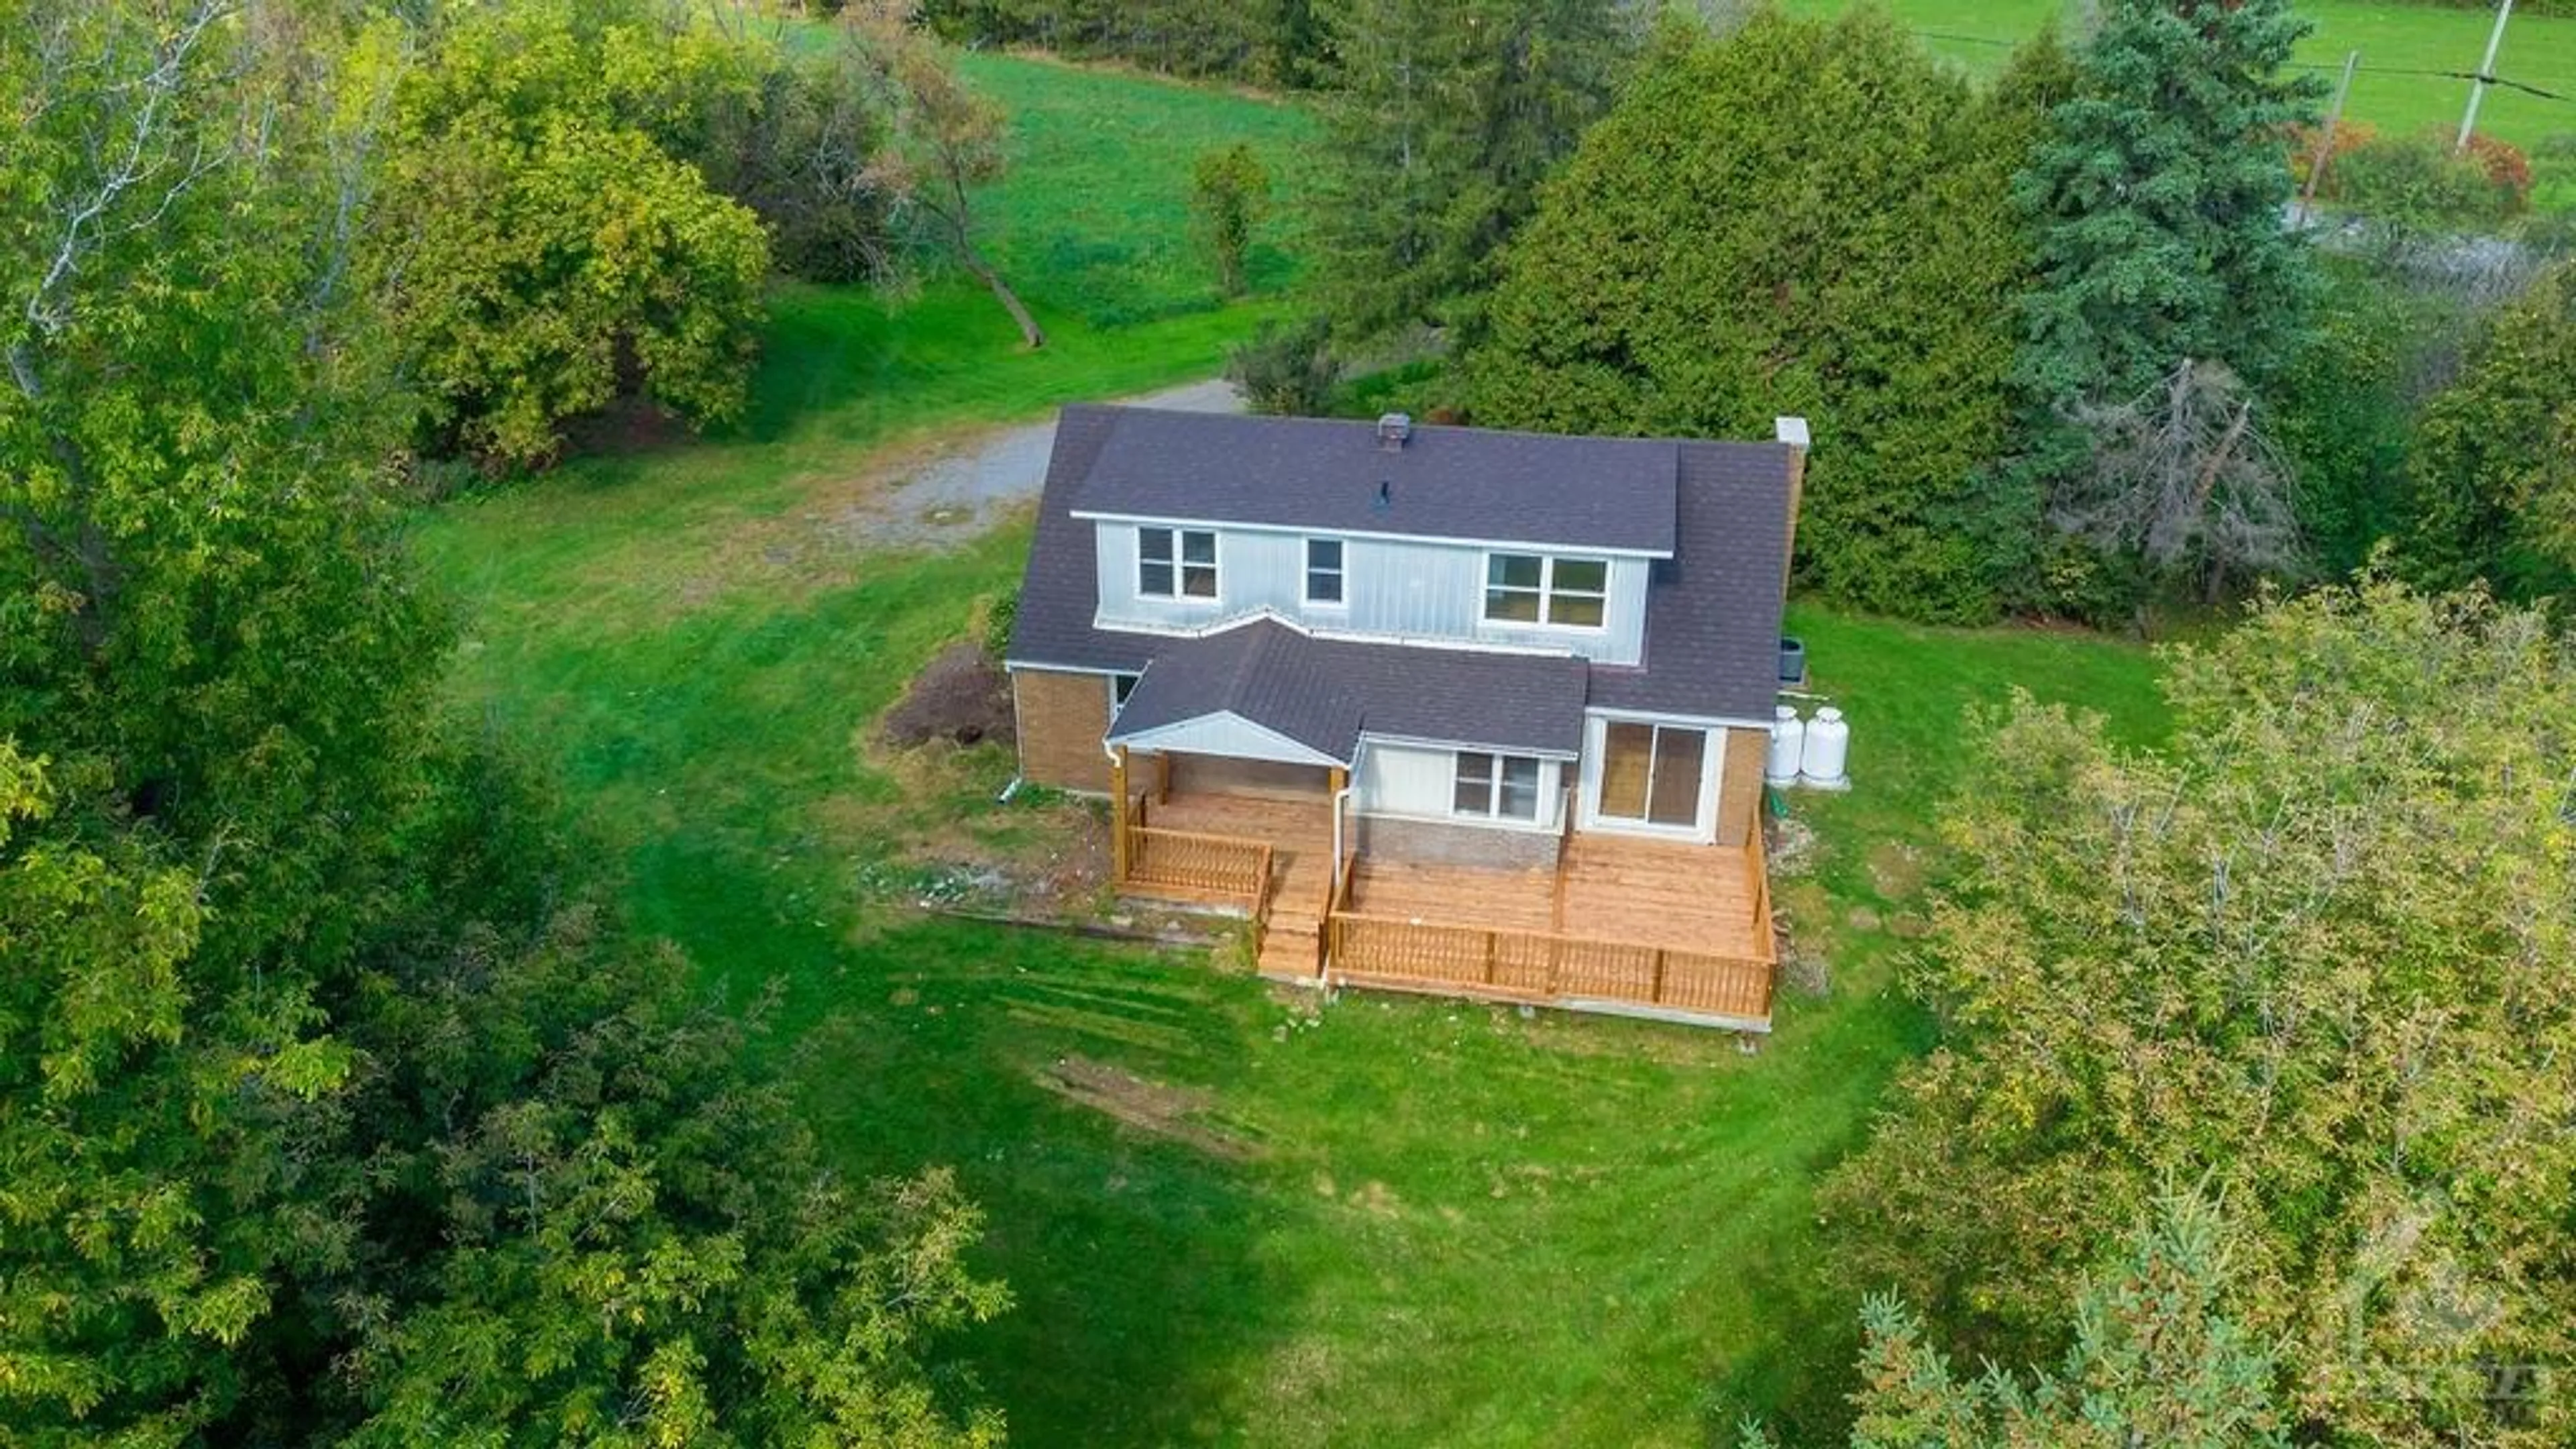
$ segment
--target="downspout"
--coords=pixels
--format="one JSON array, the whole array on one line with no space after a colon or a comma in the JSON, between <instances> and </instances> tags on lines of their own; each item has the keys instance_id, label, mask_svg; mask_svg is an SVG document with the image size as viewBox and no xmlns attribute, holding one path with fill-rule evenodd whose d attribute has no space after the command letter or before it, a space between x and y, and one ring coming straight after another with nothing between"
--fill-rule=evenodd
<instances>
[{"instance_id":1,"label":"downspout","mask_svg":"<svg viewBox=\"0 0 2576 1449\"><path fill-rule=\"evenodd\" d=\"M1125 858L1128 847L1127 789L1118 748L1103 734L1102 749L1110 767L1109 779L1112 787L1112 833L1111 849L1113 886L1124 887L1129 863Z\"/></svg>"},{"instance_id":2,"label":"downspout","mask_svg":"<svg viewBox=\"0 0 2576 1449\"><path fill-rule=\"evenodd\" d=\"M1327 931L1331 908L1337 902L1346 854L1344 839L1344 826L1347 815L1347 803L1356 790L1358 752L1355 752L1353 765L1342 788L1334 792L1331 802L1333 844L1332 871L1327 899Z\"/></svg>"}]
</instances>

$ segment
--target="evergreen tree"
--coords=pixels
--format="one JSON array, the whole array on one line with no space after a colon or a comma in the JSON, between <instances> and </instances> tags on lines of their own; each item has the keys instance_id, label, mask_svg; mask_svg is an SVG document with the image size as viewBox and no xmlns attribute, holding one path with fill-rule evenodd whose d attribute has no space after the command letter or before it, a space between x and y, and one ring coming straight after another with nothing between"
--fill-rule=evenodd
<instances>
[{"instance_id":1,"label":"evergreen tree","mask_svg":"<svg viewBox=\"0 0 2576 1449\"><path fill-rule=\"evenodd\" d=\"M1868 1300L1852 1449L2122 1449L2148 1444L2177 1449L2285 1449L2290 1442L2274 1392L2275 1363L2221 1305L2229 1285L2224 1220L2216 1205L2192 1193L2169 1194L2132 1236L2117 1270L2089 1280L2076 1301L2072 1343L2059 1370L2023 1379L1992 1365L1976 1377L1961 1377L1927 1341L1923 1323L1889 1296Z\"/></svg>"},{"instance_id":2,"label":"evergreen tree","mask_svg":"<svg viewBox=\"0 0 2576 1449\"><path fill-rule=\"evenodd\" d=\"M1462 320L1461 304L1491 284L1494 252L1535 207L1540 182L1605 110L1639 39L1642 8L1620 0L1333 0L1318 9L1330 37L1329 169L1317 215L1329 311L1344 336L1366 337L1411 324Z\"/></svg>"},{"instance_id":3,"label":"evergreen tree","mask_svg":"<svg viewBox=\"0 0 2576 1449\"><path fill-rule=\"evenodd\" d=\"M1768 438L1777 415L1804 414L1815 432L1799 540L1801 578L1831 595L1885 611L1947 620L1986 617L2016 561L2006 541L2032 536L2028 509L2000 517L1980 470L2005 445L2015 335L2008 300L2024 276L2026 254L2003 190L2049 86L2044 52L1984 99L1934 63L1884 16L1860 14L1830 24L1762 13L1724 41L1675 23L1548 191L1541 211L1506 254L1486 341L1466 358L1469 404L1480 423L1560 431Z\"/></svg>"},{"instance_id":4,"label":"evergreen tree","mask_svg":"<svg viewBox=\"0 0 2576 1449\"><path fill-rule=\"evenodd\" d=\"M2533 598L2576 590L2576 262L2561 263L2492 319L2474 345L2460 377L2428 403L2421 418L2400 548L2411 572L2438 585L2482 579L2508 597Z\"/></svg>"},{"instance_id":5,"label":"evergreen tree","mask_svg":"<svg viewBox=\"0 0 2576 1449\"><path fill-rule=\"evenodd\" d=\"M2296 350L2311 286L2304 241L2283 227L2293 185L2285 150L2290 127L2312 121L2323 82L2285 69L2308 26L2287 0L2104 0L2099 28L2081 47L2079 92L2062 102L2013 191L2032 227L2039 278L2025 305L2028 342L2017 369L2038 425L2048 426L2079 402L2113 403L2137 396L2185 361L2218 362L2262 391Z\"/></svg>"}]
</instances>

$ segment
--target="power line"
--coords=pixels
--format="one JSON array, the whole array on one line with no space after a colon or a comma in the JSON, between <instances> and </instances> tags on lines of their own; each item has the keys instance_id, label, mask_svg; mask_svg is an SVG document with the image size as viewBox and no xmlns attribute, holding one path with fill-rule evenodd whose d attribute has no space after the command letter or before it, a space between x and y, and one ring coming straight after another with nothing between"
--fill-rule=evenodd
<instances>
[{"instance_id":1,"label":"power line","mask_svg":"<svg viewBox=\"0 0 2576 1449\"><path fill-rule=\"evenodd\" d=\"M2358 68L2357 75L2423 79L2442 79L2474 82L2482 78L2475 72L2445 69L2364 65ZM2497 75L2483 77L2489 84L2516 90L2538 98L2565 103L2576 103L2576 85L2552 79L2548 85L2568 87L2562 91ZM1941 31L1909 30L1905 33L1921 40L2010 50L2022 43L2018 40ZM2283 68L2322 73L2340 73L2342 66L2318 62L2289 61Z\"/></svg>"}]
</instances>

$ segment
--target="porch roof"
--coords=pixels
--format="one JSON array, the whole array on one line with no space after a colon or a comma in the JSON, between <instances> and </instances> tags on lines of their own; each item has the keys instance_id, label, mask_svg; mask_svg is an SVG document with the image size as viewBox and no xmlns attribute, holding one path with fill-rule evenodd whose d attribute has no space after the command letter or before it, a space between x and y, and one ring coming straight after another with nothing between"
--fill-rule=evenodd
<instances>
[{"instance_id":1,"label":"porch roof","mask_svg":"<svg viewBox=\"0 0 2576 1449\"><path fill-rule=\"evenodd\" d=\"M1122 706L1107 737L1111 743L1131 743L1190 722L1229 716L1345 764L1354 764L1363 733L1494 749L1571 755L1579 749L1587 684L1586 665L1579 659L1317 639L1264 618L1209 636L1175 642L1154 657Z\"/></svg>"}]
</instances>

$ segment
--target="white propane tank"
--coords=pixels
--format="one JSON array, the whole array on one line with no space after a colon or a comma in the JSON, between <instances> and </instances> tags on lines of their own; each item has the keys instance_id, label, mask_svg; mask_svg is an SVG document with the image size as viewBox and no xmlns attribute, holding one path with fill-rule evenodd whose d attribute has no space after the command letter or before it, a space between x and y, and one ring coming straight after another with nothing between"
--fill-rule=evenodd
<instances>
[{"instance_id":1,"label":"white propane tank","mask_svg":"<svg viewBox=\"0 0 2576 1449\"><path fill-rule=\"evenodd\" d=\"M1834 790L1849 788L1846 776L1849 729L1839 709L1829 706L1818 710L1815 717L1806 727L1800 766L1800 783L1807 787Z\"/></svg>"},{"instance_id":2,"label":"white propane tank","mask_svg":"<svg viewBox=\"0 0 2576 1449\"><path fill-rule=\"evenodd\" d=\"M1795 783L1799 773L1806 730L1793 705L1776 705L1775 721L1770 734L1765 769L1765 781L1772 786L1787 786Z\"/></svg>"}]
</instances>

